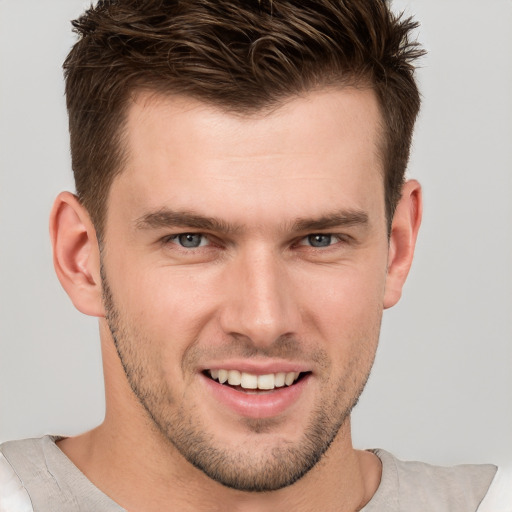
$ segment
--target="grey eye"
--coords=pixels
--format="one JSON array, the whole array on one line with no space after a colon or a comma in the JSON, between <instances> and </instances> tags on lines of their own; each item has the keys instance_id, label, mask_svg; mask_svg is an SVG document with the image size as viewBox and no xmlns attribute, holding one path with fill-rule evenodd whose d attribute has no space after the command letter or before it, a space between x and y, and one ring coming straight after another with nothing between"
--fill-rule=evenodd
<instances>
[{"instance_id":1,"label":"grey eye","mask_svg":"<svg viewBox=\"0 0 512 512\"><path fill-rule=\"evenodd\" d=\"M314 234L309 236L308 235L307 240L309 244L310 245L314 247L326 247L332 244L332 235L326 234Z\"/></svg>"},{"instance_id":2,"label":"grey eye","mask_svg":"<svg viewBox=\"0 0 512 512\"><path fill-rule=\"evenodd\" d=\"M202 234L192 233L184 233L176 236L177 242L182 246L186 248L196 248L204 244L204 237Z\"/></svg>"}]
</instances>

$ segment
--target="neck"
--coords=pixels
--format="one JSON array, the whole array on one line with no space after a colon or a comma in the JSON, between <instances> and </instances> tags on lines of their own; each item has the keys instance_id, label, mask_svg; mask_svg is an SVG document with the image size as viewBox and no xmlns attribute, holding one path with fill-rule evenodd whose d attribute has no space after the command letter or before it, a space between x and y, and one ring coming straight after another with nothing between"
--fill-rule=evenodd
<instances>
[{"instance_id":1,"label":"neck","mask_svg":"<svg viewBox=\"0 0 512 512\"><path fill-rule=\"evenodd\" d=\"M328 450L317 464L302 478L290 486L271 492L244 492L228 488L211 479L189 463L157 429L151 421L124 379L107 377L106 388L107 413L103 424L95 429L78 437L65 439L58 444L61 449L92 483L125 509L149 512L165 510L202 511L223 511L258 512L284 508L296 511L331 510L352 512L361 508L371 499L380 482L381 464L375 455L353 449L350 428L350 418L345 422ZM123 371L113 353L104 358L105 364L113 366L105 369L105 376L112 376Z\"/></svg>"},{"instance_id":2,"label":"neck","mask_svg":"<svg viewBox=\"0 0 512 512\"><path fill-rule=\"evenodd\" d=\"M316 510L356 511L363 507L371 498L377 489L381 472L380 461L371 453L354 450L351 445L349 420L343 427L327 452L314 468L293 485L276 491L261 493L244 492L230 489L212 480L190 464L166 441L156 431L142 439L133 435L131 429L114 428L107 419L101 426L83 435L61 441L59 446L86 476L101 490L125 509L152 512L166 509L189 511L220 511L261 512L284 507L298 512Z\"/></svg>"}]
</instances>

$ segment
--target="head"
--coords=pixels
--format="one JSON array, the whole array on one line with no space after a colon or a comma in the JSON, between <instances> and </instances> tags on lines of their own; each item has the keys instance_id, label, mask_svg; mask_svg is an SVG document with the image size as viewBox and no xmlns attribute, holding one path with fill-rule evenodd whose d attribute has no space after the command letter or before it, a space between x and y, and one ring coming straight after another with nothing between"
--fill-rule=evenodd
<instances>
[{"instance_id":1,"label":"head","mask_svg":"<svg viewBox=\"0 0 512 512\"><path fill-rule=\"evenodd\" d=\"M349 417L369 375L378 340L382 310L397 302L410 265L421 212L418 185L403 182L411 133L419 102L410 62L419 52L406 41L413 22L394 18L384 2L191 2L102 1L74 24L83 34L65 62L73 160L78 196L62 195L54 208L52 227L57 274L79 310L99 317L103 344L118 417L129 411L129 421L118 423L148 435L154 425L172 451L215 481L244 491L269 491L289 486L309 472L333 445L341 454L350 444Z\"/></svg>"},{"instance_id":2,"label":"head","mask_svg":"<svg viewBox=\"0 0 512 512\"><path fill-rule=\"evenodd\" d=\"M115 176L122 171L126 150L124 132L129 101L140 91L184 95L232 112L250 114L275 108L290 98L314 90L352 86L370 88L375 92L382 115L381 148L387 219L390 225L404 179L414 123L420 106L419 92L413 77L413 63L422 53L415 42L410 42L410 33L418 24L390 13L388 2L383 0L369 2L322 0L316 2L257 0L242 1L187 1L101 0L73 24L80 37L64 63L73 167L78 197L87 209L101 238L110 186Z\"/></svg>"}]
</instances>

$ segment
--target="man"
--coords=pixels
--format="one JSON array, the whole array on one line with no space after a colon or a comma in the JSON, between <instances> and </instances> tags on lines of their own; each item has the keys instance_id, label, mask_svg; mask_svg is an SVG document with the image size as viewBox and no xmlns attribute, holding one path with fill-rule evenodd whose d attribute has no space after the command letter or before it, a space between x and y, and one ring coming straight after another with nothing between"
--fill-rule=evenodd
<instances>
[{"instance_id":1,"label":"man","mask_svg":"<svg viewBox=\"0 0 512 512\"><path fill-rule=\"evenodd\" d=\"M421 214L421 189L416 182L403 179L419 97L413 77L413 62L422 52L407 40L414 23L392 17L384 3L190 2L119 2L101 2L74 24L82 35L65 62L72 154L78 196L63 192L56 200L51 219L55 267L61 283L80 312L99 317L107 396L106 422L76 438L47 438L4 444L1 459L18 504L28 496L35 510L268 510L283 506L299 510L476 510L495 478L496 466L471 466L448 469L399 462L384 451L362 452L352 449L349 415L366 382L376 350L382 310L397 303L412 260Z\"/></svg>"}]
</instances>

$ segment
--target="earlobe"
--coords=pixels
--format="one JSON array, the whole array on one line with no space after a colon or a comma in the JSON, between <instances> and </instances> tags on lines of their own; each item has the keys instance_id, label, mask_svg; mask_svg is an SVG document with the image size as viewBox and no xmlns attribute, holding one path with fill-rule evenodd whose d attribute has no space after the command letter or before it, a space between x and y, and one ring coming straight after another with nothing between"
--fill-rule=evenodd
<instances>
[{"instance_id":1,"label":"earlobe","mask_svg":"<svg viewBox=\"0 0 512 512\"><path fill-rule=\"evenodd\" d=\"M388 268L384 301L384 309L394 306L400 299L403 287L412 263L416 241L422 217L422 197L420 184L413 179L404 184L401 198L397 206L393 219L390 236L388 262Z\"/></svg>"},{"instance_id":2,"label":"earlobe","mask_svg":"<svg viewBox=\"0 0 512 512\"><path fill-rule=\"evenodd\" d=\"M50 217L50 233L53 251L53 259L55 270L61 284L77 309L85 314L93 316L104 316L103 312L99 248L94 227L86 210L75 196L68 192L62 192L55 200Z\"/></svg>"}]
</instances>

